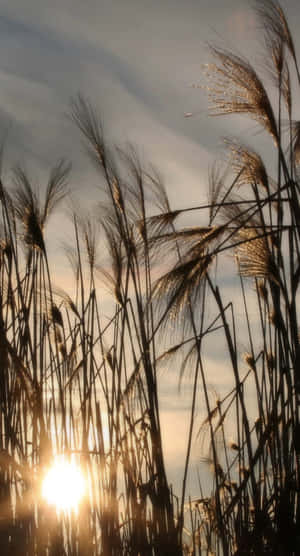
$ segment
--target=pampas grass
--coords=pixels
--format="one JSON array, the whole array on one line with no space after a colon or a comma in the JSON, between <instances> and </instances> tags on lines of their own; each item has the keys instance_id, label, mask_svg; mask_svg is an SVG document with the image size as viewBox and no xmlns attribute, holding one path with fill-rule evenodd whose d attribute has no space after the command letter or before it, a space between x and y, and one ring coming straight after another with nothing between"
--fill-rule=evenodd
<instances>
[{"instance_id":1,"label":"pampas grass","mask_svg":"<svg viewBox=\"0 0 300 556\"><path fill-rule=\"evenodd\" d=\"M67 194L70 167L62 160L51 170L44 198L40 198L24 168L15 168L13 189L1 182L0 299L0 509L0 542L3 554L42 555L143 556L275 554L294 555L299 553L300 500L299 330L297 306L299 279L299 125L294 121L290 73L298 70L295 48L285 15L277 1L257 2L257 11L264 34L266 51L273 63L270 76L278 91L276 105L269 96L268 83L249 62L234 53L211 47L217 63L210 66L210 95L215 115L243 114L255 120L269 136L278 159L274 177L269 177L263 154L231 138L226 141L229 169L215 166L209 177L209 202L204 206L171 208L161 178L153 168L145 168L133 148L110 148L94 108L82 95L72 101L70 114L85 142L89 155L99 172L102 202L97 220L73 211L73 246L65 248L74 270L74 296L55 287L55 272L48 256L45 230L49 217ZM159 368L173 364L181 382L186 374L191 384L190 413L181 493L174 493L166 472L159 400ZM85 475L89 489L77 512L57 514L41 497L41 479L57 453L77 461ZM210 386L215 374L211 355L218 345L222 346L222 369L230 384L226 393ZM192 447L200 446L198 481L192 494L187 491ZM199 213L199 226L179 228L179 217L194 212ZM229 300L222 266L231 269L235 295ZM101 283L111 293L110 318L103 313ZM161 250L170 252L161 268ZM204 416L199 423L198 408Z\"/></svg>"}]
</instances>

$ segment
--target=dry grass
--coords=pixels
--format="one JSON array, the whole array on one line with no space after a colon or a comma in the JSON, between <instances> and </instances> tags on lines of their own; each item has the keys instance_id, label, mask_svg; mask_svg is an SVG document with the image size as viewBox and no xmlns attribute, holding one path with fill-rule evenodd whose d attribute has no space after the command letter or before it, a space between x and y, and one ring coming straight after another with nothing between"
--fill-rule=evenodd
<instances>
[{"instance_id":1,"label":"dry grass","mask_svg":"<svg viewBox=\"0 0 300 556\"><path fill-rule=\"evenodd\" d=\"M75 270L74 298L55 288L44 233L48 218L67 193L68 165L60 161L51 172L44 200L39 198L23 168L16 168L13 191L1 184L0 299L0 508L0 542L2 553L29 556L85 555L90 556L162 556L220 554L225 556L260 554L295 555L299 553L300 499L299 331L297 305L300 273L299 254L299 127L293 120L292 92L289 77L291 60L298 76L297 53L284 15L277 1L258 2L258 13L274 65L271 76L278 89L277 107L269 99L267 82L260 78L250 63L232 53L213 48L217 63L211 67L213 110L219 114L244 113L255 119L269 135L277 154L276 177L269 178L262 156L251 148L231 140L227 142L229 170L214 169L210 176L210 202L205 206L172 210L158 173L144 169L134 150L111 149L106 143L101 125L91 105L82 96L72 102L71 115L86 141L89 154L99 170L101 187L106 199L99 222L73 213L74 247L67 251ZM180 379L188 370L192 387L187 450L180 497L174 496L165 471L158 399L158 366L176 361ZM41 498L41 477L55 454L76 458L86 475L89 490L77 513L57 515ZM232 381L227 393L212 395L210 353L219 342L224 348L222 362ZM199 491L188 499L187 484L192 446L200 439L204 457L199 465ZM228 252L231 256L238 300L231 300L218 270ZM103 314L98 277L110 288L113 300L110 321ZM178 215L198 210L200 226L181 229L177 226ZM169 268L157 279L162 248L172 253ZM161 336L168 333L170 320L172 334L178 330L181 337L161 351ZM99 226L106 245L106 258L99 261L97 245ZM196 417L199 406L207 415L199 426ZM212 479L209 489L202 477L209 467ZM287 119L289 134L282 134ZM202 213L210 218L204 225ZM153 216L154 204L160 212Z\"/></svg>"}]
</instances>

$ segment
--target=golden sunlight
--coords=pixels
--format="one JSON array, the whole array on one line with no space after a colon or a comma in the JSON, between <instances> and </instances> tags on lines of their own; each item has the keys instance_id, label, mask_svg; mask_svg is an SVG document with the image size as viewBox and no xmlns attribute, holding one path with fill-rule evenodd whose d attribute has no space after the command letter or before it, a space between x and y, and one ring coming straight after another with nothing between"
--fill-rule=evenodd
<instances>
[{"instance_id":1,"label":"golden sunlight","mask_svg":"<svg viewBox=\"0 0 300 556\"><path fill-rule=\"evenodd\" d=\"M48 504L56 506L57 511L76 511L80 502L84 495L86 488L86 483L83 474L76 462L68 461L62 456L55 458L54 463L45 476L42 485L42 495Z\"/></svg>"}]
</instances>

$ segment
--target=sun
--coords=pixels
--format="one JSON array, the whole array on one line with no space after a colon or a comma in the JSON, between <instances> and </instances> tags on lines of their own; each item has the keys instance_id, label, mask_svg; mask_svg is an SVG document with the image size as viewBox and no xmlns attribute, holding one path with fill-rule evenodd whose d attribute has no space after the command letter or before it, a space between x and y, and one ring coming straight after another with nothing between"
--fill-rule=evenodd
<instances>
[{"instance_id":1,"label":"sun","mask_svg":"<svg viewBox=\"0 0 300 556\"><path fill-rule=\"evenodd\" d=\"M48 504L55 506L58 511L77 511L78 506L84 495L86 488L86 483L82 472L79 467L75 462L66 460L63 456L58 456L55 460L53 464L48 470L42 482L42 496Z\"/></svg>"}]
</instances>

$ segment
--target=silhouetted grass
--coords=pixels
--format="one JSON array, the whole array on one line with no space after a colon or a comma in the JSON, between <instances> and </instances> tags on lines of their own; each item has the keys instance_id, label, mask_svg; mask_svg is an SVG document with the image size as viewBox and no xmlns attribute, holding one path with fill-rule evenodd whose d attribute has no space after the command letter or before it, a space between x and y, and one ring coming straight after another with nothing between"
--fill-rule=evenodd
<instances>
[{"instance_id":1,"label":"silhouetted grass","mask_svg":"<svg viewBox=\"0 0 300 556\"><path fill-rule=\"evenodd\" d=\"M300 509L299 336L297 304L300 273L299 250L299 124L294 122L292 98L297 94L297 83L291 84L290 71L299 83L295 46L284 15L277 1L267 0L256 5L266 39L266 54L272 62L271 79L277 90L276 104L270 99L268 84L246 59L213 46L216 63L209 68L214 114L246 114L255 120L269 135L277 156L276 177L270 178L261 153L230 139L226 143L229 169L214 167L209 179L210 199L206 206L171 209L164 187L155 171L144 168L133 149L110 149L92 106L81 95L72 102L71 116L85 138L89 155L99 171L99 186L106 197L98 221L73 212L74 245L67 250L74 269L74 298L55 287L55 274L48 259L44 230L51 212L66 197L69 166L62 160L51 171L43 203L22 167L15 168L13 189L1 183L0 300L0 427L0 545L3 554L25 555L150 556L220 554L225 555L262 554L295 555L299 552ZM181 492L174 495L168 481L164 461L158 395L158 366L177 363L179 381L188 371L192 384L189 428ZM77 512L56 514L41 498L41 479L56 453L77 459L85 473L89 489ZM224 345L223 371L232 378L228 393L212 396L211 379L215 372L211 359L212 345ZM201 441L202 460L199 464L199 483L192 494L186 491L192 445ZM104 314L99 277L113 295L110 320ZM191 211L199 212L199 226L179 228L178 217ZM236 294L231 300L222 273L223 265L231 271ZM170 320L172 333L180 333L162 353L160 337L168 334ZM98 258L98 236L105 245L105 257ZM206 415L200 426L196 421L197 407ZM211 472L211 487L204 478ZM233 255L231 268L225 255Z\"/></svg>"}]
</instances>

